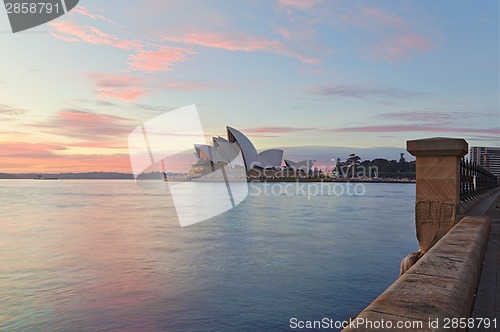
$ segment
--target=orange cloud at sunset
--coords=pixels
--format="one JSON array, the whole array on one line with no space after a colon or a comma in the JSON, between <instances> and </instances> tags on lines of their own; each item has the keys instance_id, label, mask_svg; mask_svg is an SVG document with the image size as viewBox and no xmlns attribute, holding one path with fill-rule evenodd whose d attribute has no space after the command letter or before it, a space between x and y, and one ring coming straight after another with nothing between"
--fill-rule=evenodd
<instances>
[{"instance_id":1,"label":"orange cloud at sunset","mask_svg":"<svg viewBox=\"0 0 500 332\"><path fill-rule=\"evenodd\" d=\"M69 171L73 172L93 170L106 171L113 171L130 172L130 165L128 155L124 154L108 155L62 155L60 152L69 150L63 145L20 142L0 142L0 157L2 161L0 168L0 172L10 173L25 172L60 172Z\"/></svg>"}]
</instances>

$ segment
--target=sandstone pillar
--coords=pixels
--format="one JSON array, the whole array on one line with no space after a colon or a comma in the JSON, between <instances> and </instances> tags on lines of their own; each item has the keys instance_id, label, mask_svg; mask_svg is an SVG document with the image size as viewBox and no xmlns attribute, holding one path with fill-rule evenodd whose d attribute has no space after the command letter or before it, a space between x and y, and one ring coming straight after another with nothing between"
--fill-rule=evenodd
<instances>
[{"instance_id":1,"label":"sandstone pillar","mask_svg":"<svg viewBox=\"0 0 500 332\"><path fill-rule=\"evenodd\" d=\"M467 154L468 144L464 139L444 138L431 138L407 141L407 151L416 157L416 194L415 217L417 238L419 242L421 252L425 253L443 236L455 225L460 203L460 158Z\"/></svg>"}]
</instances>

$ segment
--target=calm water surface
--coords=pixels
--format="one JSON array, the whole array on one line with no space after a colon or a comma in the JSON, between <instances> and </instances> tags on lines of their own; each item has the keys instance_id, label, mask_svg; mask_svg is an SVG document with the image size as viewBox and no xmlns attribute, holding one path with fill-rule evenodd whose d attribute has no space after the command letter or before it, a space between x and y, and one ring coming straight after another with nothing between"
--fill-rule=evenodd
<instances>
[{"instance_id":1,"label":"calm water surface","mask_svg":"<svg viewBox=\"0 0 500 332\"><path fill-rule=\"evenodd\" d=\"M288 330L290 317L306 320L328 318L340 320L357 314L398 277L400 259L418 248L414 226L415 185L411 184L365 184L366 194L357 196L323 194L309 198L302 195L251 195L235 208L210 220L184 228L180 227L164 183L152 181L145 185L138 185L131 181L71 181L0 180L0 331L139 331L150 330L173 331L273 331ZM251 190L270 188L284 184L261 184Z\"/></svg>"}]
</instances>

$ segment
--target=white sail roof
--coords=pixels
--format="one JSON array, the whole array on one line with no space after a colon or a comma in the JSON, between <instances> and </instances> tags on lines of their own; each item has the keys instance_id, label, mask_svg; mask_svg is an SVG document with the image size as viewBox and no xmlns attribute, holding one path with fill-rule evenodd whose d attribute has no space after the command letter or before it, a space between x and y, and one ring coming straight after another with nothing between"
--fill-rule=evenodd
<instances>
[{"instance_id":1,"label":"white sail roof","mask_svg":"<svg viewBox=\"0 0 500 332\"><path fill-rule=\"evenodd\" d=\"M290 160L285 159L284 161L287 167L288 167L294 170L302 170L308 172L312 167L316 161L317 160L305 160L297 162L294 162Z\"/></svg>"},{"instance_id":2,"label":"white sail roof","mask_svg":"<svg viewBox=\"0 0 500 332\"><path fill-rule=\"evenodd\" d=\"M199 159L200 158L204 158L214 162L214 163L221 162L228 164L229 160L217 149L216 148L209 145L196 144L195 147L196 153Z\"/></svg>"},{"instance_id":3,"label":"white sail roof","mask_svg":"<svg viewBox=\"0 0 500 332\"><path fill-rule=\"evenodd\" d=\"M213 146L202 144L195 145L196 156L216 163L220 162L229 165L233 168L238 167L244 167L249 170L255 167L264 168L280 168L283 160L284 151L280 149L272 149L263 151L258 154L255 147L249 139L241 132L231 127L227 127L228 140L222 137L213 137ZM308 161L304 161L306 166ZM299 167L304 166L302 163ZM312 161L311 166L315 162Z\"/></svg>"},{"instance_id":4,"label":"white sail roof","mask_svg":"<svg viewBox=\"0 0 500 332\"><path fill-rule=\"evenodd\" d=\"M284 151L279 149L271 149L269 150L265 150L258 154L258 160L260 164L261 167L266 168L277 168L281 167L281 163L282 165Z\"/></svg>"},{"instance_id":5,"label":"white sail roof","mask_svg":"<svg viewBox=\"0 0 500 332\"><path fill-rule=\"evenodd\" d=\"M245 160L245 165L248 170L252 169L255 165L259 165L259 162L257 158L258 154L257 151L251 141L243 134L239 131L231 127L227 126L228 140L231 143L238 143L239 146L243 154L244 162Z\"/></svg>"},{"instance_id":6,"label":"white sail roof","mask_svg":"<svg viewBox=\"0 0 500 332\"><path fill-rule=\"evenodd\" d=\"M226 159L231 166L232 167L241 166L245 167L244 161L240 147L236 144L232 144L225 139L220 137L213 137L214 145Z\"/></svg>"}]
</instances>

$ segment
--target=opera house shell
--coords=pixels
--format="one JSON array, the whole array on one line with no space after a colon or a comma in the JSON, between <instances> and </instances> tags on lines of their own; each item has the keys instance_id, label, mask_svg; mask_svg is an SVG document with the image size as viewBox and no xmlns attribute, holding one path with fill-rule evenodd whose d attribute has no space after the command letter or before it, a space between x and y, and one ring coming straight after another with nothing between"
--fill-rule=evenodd
<instances>
[{"instance_id":1,"label":"opera house shell","mask_svg":"<svg viewBox=\"0 0 500 332\"><path fill-rule=\"evenodd\" d=\"M197 178L222 169L226 172L233 170L237 172L256 170L280 170L282 167L284 150L278 149L272 149L263 151L258 153L252 142L242 133L236 129L231 127L226 127L227 133L227 139L220 137L213 137L213 146L209 145L199 144L195 145L195 154L197 161L193 166L188 175L193 178ZM315 161L313 160L307 160L296 163L285 159L285 163L288 168L295 170L305 170L306 172L311 168Z\"/></svg>"},{"instance_id":2,"label":"opera house shell","mask_svg":"<svg viewBox=\"0 0 500 332\"><path fill-rule=\"evenodd\" d=\"M311 169L316 160L305 160L298 162L294 162L290 160L285 159L284 161L286 166L290 169L295 171L300 170L307 172Z\"/></svg>"}]
</instances>

